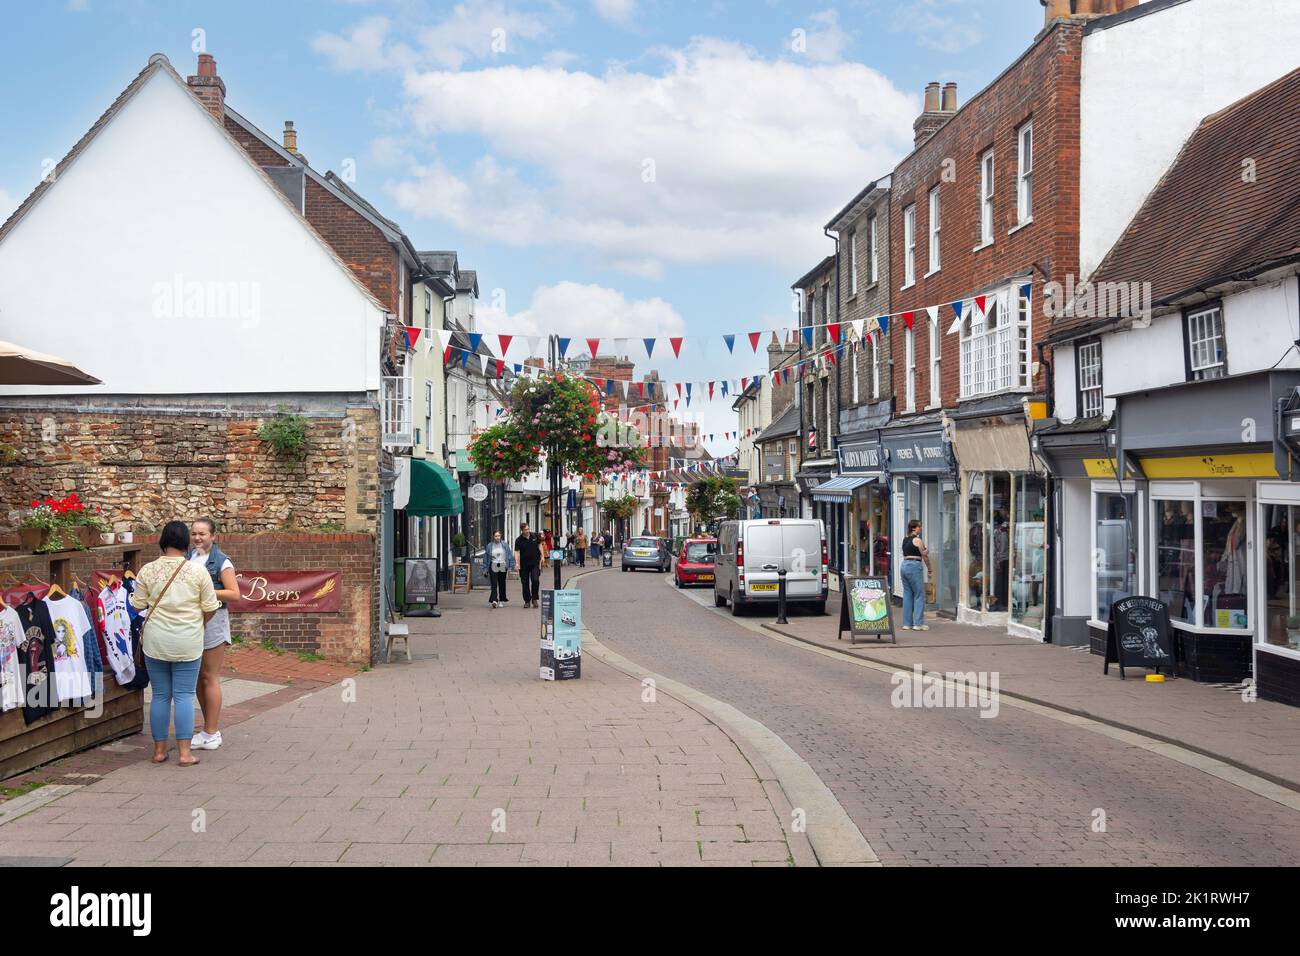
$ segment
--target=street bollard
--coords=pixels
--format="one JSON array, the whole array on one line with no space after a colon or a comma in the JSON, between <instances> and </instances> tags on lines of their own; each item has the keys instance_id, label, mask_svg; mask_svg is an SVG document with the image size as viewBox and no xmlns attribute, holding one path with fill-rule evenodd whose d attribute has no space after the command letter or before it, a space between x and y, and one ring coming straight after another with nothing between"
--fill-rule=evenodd
<instances>
[{"instance_id":1,"label":"street bollard","mask_svg":"<svg viewBox=\"0 0 1300 956\"><path fill-rule=\"evenodd\" d=\"M778 571L778 601L777 618L775 623L780 624L787 624L786 613L786 579L787 571L783 568Z\"/></svg>"}]
</instances>

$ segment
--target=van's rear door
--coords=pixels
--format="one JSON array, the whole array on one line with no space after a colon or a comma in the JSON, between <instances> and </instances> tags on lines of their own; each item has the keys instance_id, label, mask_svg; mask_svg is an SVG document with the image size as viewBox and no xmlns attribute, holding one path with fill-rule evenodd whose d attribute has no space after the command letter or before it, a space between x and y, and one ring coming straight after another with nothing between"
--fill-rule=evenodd
<instances>
[{"instance_id":1,"label":"van's rear door","mask_svg":"<svg viewBox=\"0 0 1300 956\"><path fill-rule=\"evenodd\" d=\"M744 538L745 590L747 594L776 596L779 578L777 571L783 566L782 529L779 523L754 523L744 525Z\"/></svg>"},{"instance_id":2,"label":"van's rear door","mask_svg":"<svg viewBox=\"0 0 1300 956\"><path fill-rule=\"evenodd\" d=\"M782 523L780 527L782 538L782 548L788 570L787 579L787 596L791 598L821 598L821 533L819 521L813 520L795 520Z\"/></svg>"}]
</instances>

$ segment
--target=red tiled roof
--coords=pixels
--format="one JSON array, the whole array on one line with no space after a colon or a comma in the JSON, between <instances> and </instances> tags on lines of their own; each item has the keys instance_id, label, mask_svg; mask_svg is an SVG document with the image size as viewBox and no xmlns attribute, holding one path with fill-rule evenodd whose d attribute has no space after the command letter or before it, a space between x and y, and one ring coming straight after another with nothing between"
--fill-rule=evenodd
<instances>
[{"instance_id":1,"label":"red tiled roof","mask_svg":"<svg viewBox=\"0 0 1300 956\"><path fill-rule=\"evenodd\" d=\"M1091 278L1091 282L1151 282L1153 304L1170 303L1191 292L1235 278L1244 279L1300 256L1300 73L1300 68L1202 121L1173 164ZM1057 319L1054 339L1077 335L1105 325L1121 316Z\"/></svg>"}]
</instances>

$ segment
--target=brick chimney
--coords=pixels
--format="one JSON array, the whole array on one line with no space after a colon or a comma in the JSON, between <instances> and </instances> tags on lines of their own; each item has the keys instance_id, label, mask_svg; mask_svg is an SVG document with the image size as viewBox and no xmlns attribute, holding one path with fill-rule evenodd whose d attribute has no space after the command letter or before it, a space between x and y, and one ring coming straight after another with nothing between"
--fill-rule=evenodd
<instances>
[{"instance_id":1,"label":"brick chimney","mask_svg":"<svg viewBox=\"0 0 1300 956\"><path fill-rule=\"evenodd\" d=\"M943 90L941 99L941 87L939 81L932 81L926 85L923 112L914 123L914 146L918 147L932 136L956 111L956 83L949 83Z\"/></svg>"},{"instance_id":2,"label":"brick chimney","mask_svg":"<svg viewBox=\"0 0 1300 956\"><path fill-rule=\"evenodd\" d=\"M218 121L224 122L224 102L226 90L223 80L218 76L214 56L203 52L198 58L197 74L188 77L187 82L193 93Z\"/></svg>"},{"instance_id":3,"label":"brick chimney","mask_svg":"<svg viewBox=\"0 0 1300 956\"><path fill-rule=\"evenodd\" d=\"M307 158L298 150L297 141L297 133L293 121L286 120L283 133L282 144L285 150L291 153L304 164L307 164Z\"/></svg>"},{"instance_id":4,"label":"brick chimney","mask_svg":"<svg viewBox=\"0 0 1300 956\"><path fill-rule=\"evenodd\" d=\"M1069 17L1089 18L1109 15L1133 9L1139 5L1140 0L1038 0L1045 8L1045 25L1050 25L1054 20Z\"/></svg>"}]
</instances>

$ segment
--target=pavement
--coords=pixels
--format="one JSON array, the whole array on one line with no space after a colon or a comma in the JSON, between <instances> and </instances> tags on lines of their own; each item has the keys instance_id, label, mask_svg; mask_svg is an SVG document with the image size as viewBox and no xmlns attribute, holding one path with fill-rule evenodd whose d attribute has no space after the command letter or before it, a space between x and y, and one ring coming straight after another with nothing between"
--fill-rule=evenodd
<instances>
[{"instance_id":1,"label":"pavement","mask_svg":"<svg viewBox=\"0 0 1300 956\"><path fill-rule=\"evenodd\" d=\"M1007 635L1002 628L967 625L927 615L928 632L896 630L897 644L859 637L854 645L847 633L837 640L838 611L837 594L832 594L833 611L824 616L793 614L783 626L772 622L772 613L761 616L765 629L861 659L910 669L918 663L926 673L998 673L1001 693L1080 715L1208 755L1300 793L1300 708L1254 699L1236 686L1208 685L1177 677L1158 684L1144 681L1145 669L1131 669L1123 680L1114 664L1104 676L1102 659L1085 648L1064 647Z\"/></svg>"},{"instance_id":2,"label":"pavement","mask_svg":"<svg viewBox=\"0 0 1300 956\"><path fill-rule=\"evenodd\" d=\"M442 618L410 620L414 661L386 664L296 697L224 728L225 744L193 768L148 763L147 751L83 786L62 787L21 815L0 817L0 859L75 866L130 865L816 865L818 860L772 768L700 712L667 692L587 655L581 680L546 683L539 678L538 611L519 606L490 611L485 591L442 596Z\"/></svg>"}]
</instances>

